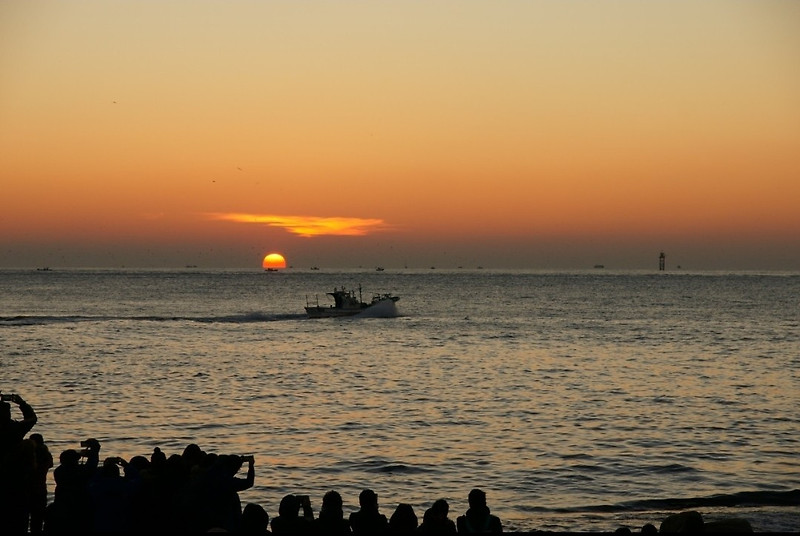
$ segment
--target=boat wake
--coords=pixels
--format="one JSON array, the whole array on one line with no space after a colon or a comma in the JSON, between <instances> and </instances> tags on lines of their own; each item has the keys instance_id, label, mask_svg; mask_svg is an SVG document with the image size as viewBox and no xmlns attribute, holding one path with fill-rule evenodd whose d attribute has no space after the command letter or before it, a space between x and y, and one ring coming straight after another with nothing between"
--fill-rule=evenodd
<instances>
[{"instance_id":1,"label":"boat wake","mask_svg":"<svg viewBox=\"0 0 800 536\"><path fill-rule=\"evenodd\" d=\"M395 302L390 300L385 300L371 306L354 316L356 318L393 318L399 316L399 312Z\"/></svg>"},{"instance_id":2,"label":"boat wake","mask_svg":"<svg viewBox=\"0 0 800 536\"><path fill-rule=\"evenodd\" d=\"M75 316L25 315L9 317L0 317L0 327L32 326L92 322L108 322L131 321L156 322L186 322L243 324L250 323L305 319L307 315L298 313L284 314L269 314L257 312L219 316L87 316Z\"/></svg>"}]
</instances>

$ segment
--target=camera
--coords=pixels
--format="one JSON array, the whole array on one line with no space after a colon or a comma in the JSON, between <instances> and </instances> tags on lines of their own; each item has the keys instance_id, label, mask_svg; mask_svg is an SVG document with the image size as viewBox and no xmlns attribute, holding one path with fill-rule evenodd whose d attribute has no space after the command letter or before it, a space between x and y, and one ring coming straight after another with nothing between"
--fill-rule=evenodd
<instances>
[{"instance_id":1,"label":"camera","mask_svg":"<svg viewBox=\"0 0 800 536\"><path fill-rule=\"evenodd\" d=\"M98 440L93 438L88 439L80 441L80 446L85 449L99 451L100 449L100 444Z\"/></svg>"},{"instance_id":2,"label":"camera","mask_svg":"<svg viewBox=\"0 0 800 536\"><path fill-rule=\"evenodd\" d=\"M254 463L254 456L252 455L246 455L248 456L243 456L241 457L242 463Z\"/></svg>"},{"instance_id":3,"label":"camera","mask_svg":"<svg viewBox=\"0 0 800 536\"><path fill-rule=\"evenodd\" d=\"M11 394L0 393L0 400L5 401L13 401L13 396L15 395Z\"/></svg>"}]
</instances>

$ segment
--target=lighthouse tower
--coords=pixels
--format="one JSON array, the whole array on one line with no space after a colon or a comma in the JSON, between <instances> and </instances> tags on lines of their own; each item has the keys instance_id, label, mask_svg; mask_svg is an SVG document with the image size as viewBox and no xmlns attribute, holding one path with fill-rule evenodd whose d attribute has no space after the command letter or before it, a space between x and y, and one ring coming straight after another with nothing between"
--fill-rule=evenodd
<instances>
[{"instance_id":1,"label":"lighthouse tower","mask_svg":"<svg viewBox=\"0 0 800 536\"><path fill-rule=\"evenodd\" d=\"M665 269L665 253L662 251L659 256L659 271L664 271Z\"/></svg>"}]
</instances>

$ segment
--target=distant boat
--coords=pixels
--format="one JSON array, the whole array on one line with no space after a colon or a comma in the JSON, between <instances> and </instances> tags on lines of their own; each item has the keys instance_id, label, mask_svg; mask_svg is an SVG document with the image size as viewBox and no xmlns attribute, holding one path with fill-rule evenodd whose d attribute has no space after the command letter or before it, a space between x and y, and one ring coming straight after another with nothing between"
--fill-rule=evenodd
<instances>
[{"instance_id":1,"label":"distant boat","mask_svg":"<svg viewBox=\"0 0 800 536\"><path fill-rule=\"evenodd\" d=\"M595 264L594 267L596 269L602 269L606 267L602 264Z\"/></svg>"},{"instance_id":2,"label":"distant boat","mask_svg":"<svg viewBox=\"0 0 800 536\"><path fill-rule=\"evenodd\" d=\"M319 269L319 267L315 266L313 266L309 269L313 271L318 271Z\"/></svg>"},{"instance_id":3,"label":"distant boat","mask_svg":"<svg viewBox=\"0 0 800 536\"><path fill-rule=\"evenodd\" d=\"M50 267L42 267L35 269L38 271L52 271Z\"/></svg>"},{"instance_id":4,"label":"distant boat","mask_svg":"<svg viewBox=\"0 0 800 536\"><path fill-rule=\"evenodd\" d=\"M310 304L307 296L305 309L309 318L331 318L352 316L366 311L372 308L390 304L392 305L399 300L399 297L388 294L376 294L369 303L363 301L361 294L361 286L359 286L357 298L353 289L348 291L342 287L326 294L334 298L334 305L326 306L319 305L318 298L314 305Z\"/></svg>"},{"instance_id":5,"label":"distant boat","mask_svg":"<svg viewBox=\"0 0 800 536\"><path fill-rule=\"evenodd\" d=\"M280 271L276 268L271 268L265 268L265 271L268 272L276 272Z\"/></svg>"},{"instance_id":6,"label":"distant boat","mask_svg":"<svg viewBox=\"0 0 800 536\"><path fill-rule=\"evenodd\" d=\"M378 271L384 271L384 268L379 266L378 268L377 266L375 270Z\"/></svg>"}]
</instances>

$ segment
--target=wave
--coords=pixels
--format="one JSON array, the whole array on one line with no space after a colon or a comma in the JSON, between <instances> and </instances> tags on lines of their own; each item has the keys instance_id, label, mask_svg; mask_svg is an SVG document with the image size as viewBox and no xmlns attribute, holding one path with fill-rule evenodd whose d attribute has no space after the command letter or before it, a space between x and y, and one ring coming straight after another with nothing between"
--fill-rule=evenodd
<instances>
[{"instance_id":1,"label":"wave","mask_svg":"<svg viewBox=\"0 0 800 536\"><path fill-rule=\"evenodd\" d=\"M139 316L100 316L78 315L59 316L45 315L22 315L7 317L0 317L0 327L30 326L71 323L93 322L130 321L161 322L186 322L213 323L229 323L238 324L305 319L307 315L294 313L288 314L268 314L256 312L219 316L159 316L155 315Z\"/></svg>"},{"instance_id":2,"label":"wave","mask_svg":"<svg viewBox=\"0 0 800 536\"><path fill-rule=\"evenodd\" d=\"M604 513L626 511L656 511L660 510L673 511L680 511L704 508L735 507L773 507L800 506L800 489L788 491L748 491L729 494L721 494L704 497L688 498L671 498L636 500L609 505L599 505L550 509L538 507L534 509L542 511L548 510L563 513Z\"/></svg>"},{"instance_id":3,"label":"wave","mask_svg":"<svg viewBox=\"0 0 800 536\"><path fill-rule=\"evenodd\" d=\"M439 471L437 467L424 464L414 464L396 460L392 460L381 458L372 458L364 460L343 460L323 469L327 472L346 473L351 471L370 473L393 474L416 474L435 473Z\"/></svg>"},{"instance_id":4,"label":"wave","mask_svg":"<svg viewBox=\"0 0 800 536\"><path fill-rule=\"evenodd\" d=\"M400 315L395 302L387 300L375 304L354 316L357 318L394 318Z\"/></svg>"}]
</instances>

